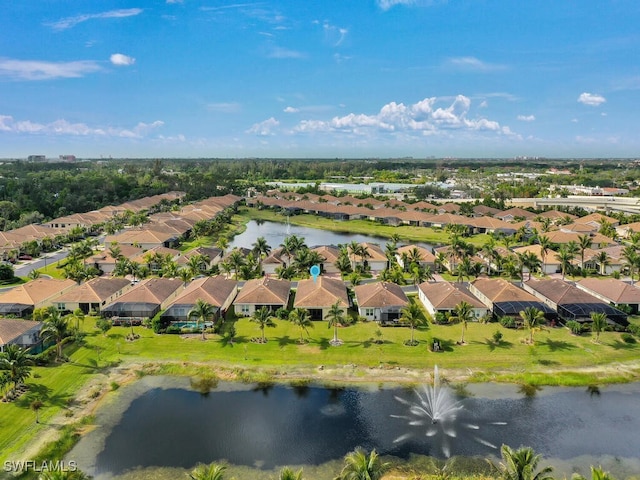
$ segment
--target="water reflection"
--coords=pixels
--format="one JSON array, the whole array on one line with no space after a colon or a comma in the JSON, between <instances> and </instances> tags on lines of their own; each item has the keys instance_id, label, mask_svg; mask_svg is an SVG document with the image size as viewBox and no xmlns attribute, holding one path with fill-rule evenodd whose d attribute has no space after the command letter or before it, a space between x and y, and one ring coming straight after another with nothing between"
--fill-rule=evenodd
<instances>
[{"instance_id":1,"label":"water reflection","mask_svg":"<svg viewBox=\"0 0 640 480\"><path fill-rule=\"evenodd\" d=\"M345 454L358 446L406 459L416 455L444 456L431 437L416 435L399 445L393 441L408 431L405 424L389 416L403 411L394 397L408 394L404 389L380 389L368 391L349 388L325 388L313 386L284 387L279 385L232 385L221 382L207 397L191 389L186 378L182 389L167 379L172 388L161 388L162 377L150 380L146 390L136 384L119 390L117 402L98 413L97 423L103 425L83 438L67 458L77 460L82 469L102 479L132 471L149 473L157 468L186 471L198 463L226 460L237 468L257 468L272 472L284 465L309 468L325 464L338 465ZM575 469L588 473L588 464L597 464L614 457L618 459L618 469L607 467L612 473L630 471L639 466L637 446L640 442L640 404L635 400L640 392L640 384L600 388L600 395L592 395L583 388L545 388L532 398L519 393L516 386L468 385L470 397L455 397L465 406L457 421L482 426L481 437L486 442L478 442L473 431L461 428L449 447L451 456L489 456L497 454L493 447L506 443L514 447L526 445L566 468L567 476ZM260 477L234 474L238 478L256 478ZM328 475L308 478L333 478ZM490 399L483 392L492 392Z\"/></svg>"}]
</instances>

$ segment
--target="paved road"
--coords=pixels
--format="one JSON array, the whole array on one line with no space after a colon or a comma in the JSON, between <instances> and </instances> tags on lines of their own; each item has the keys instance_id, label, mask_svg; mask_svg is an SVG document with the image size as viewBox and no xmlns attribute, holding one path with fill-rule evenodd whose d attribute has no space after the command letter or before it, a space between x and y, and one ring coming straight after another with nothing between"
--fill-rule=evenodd
<instances>
[{"instance_id":1,"label":"paved road","mask_svg":"<svg viewBox=\"0 0 640 480\"><path fill-rule=\"evenodd\" d=\"M34 260L23 263L20 265L15 267L15 276L25 277L33 270L39 269L51 264L68 256L68 251L65 249L51 253L48 253Z\"/></svg>"}]
</instances>

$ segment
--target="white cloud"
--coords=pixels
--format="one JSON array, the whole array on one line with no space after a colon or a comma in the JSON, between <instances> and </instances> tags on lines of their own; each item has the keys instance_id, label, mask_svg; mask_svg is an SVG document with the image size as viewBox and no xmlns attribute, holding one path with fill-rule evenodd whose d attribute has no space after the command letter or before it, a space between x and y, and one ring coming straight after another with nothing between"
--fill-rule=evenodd
<instances>
[{"instance_id":1,"label":"white cloud","mask_svg":"<svg viewBox=\"0 0 640 480\"><path fill-rule=\"evenodd\" d=\"M275 47L267 54L268 58L283 59L301 59L307 57L304 53L297 51L284 48L280 47Z\"/></svg>"},{"instance_id":2,"label":"white cloud","mask_svg":"<svg viewBox=\"0 0 640 480\"><path fill-rule=\"evenodd\" d=\"M577 101L585 105L592 106L598 106L606 102L606 99L602 96L598 94L593 94L585 92L578 97Z\"/></svg>"},{"instance_id":3,"label":"white cloud","mask_svg":"<svg viewBox=\"0 0 640 480\"><path fill-rule=\"evenodd\" d=\"M136 16L143 12L143 9L137 8L131 8L129 9L122 9L114 10L93 14L85 14L71 17L67 17L52 23L46 24L54 29L59 31L68 29L86 21L94 19L121 18Z\"/></svg>"},{"instance_id":4,"label":"white cloud","mask_svg":"<svg viewBox=\"0 0 640 480\"><path fill-rule=\"evenodd\" d=\"M261 122L255 124L245 132L247 133L256 135L261 136L267 136L274 135L274 131L281 123L273 117L270 118Z\"/></svg>"},{"instance_id":5,"label":"white cloud","mask_svg":"<svg viewBox=\"0 0 640 480\"><path fill-rule=\"evenodd\" d=\"M526 122L532 122L536 119L534 115L518 115L517 118L518 120Z\"/></svg>"},{"instance_id":6,"label":"white cloud","mask_svg":"<svg viewBox=\"0 0 640 480\"><path fill-rule=\"evenodd\" d=\"M458 57L447 59L447 65L458 69L481 72L488 72L504 70L507 68L503 65L487 63L475 57L467 57Z\"/></svg>"},{"instance_id":7,"label":"white cloud","mask_svg":"<svg viewBox=\"0 0 640 480\"><path fill-rule=\"evenodd\" d=\"M397 5L413 5L416 3L415 0L377 0L378 7L385 11Z\"/></svg>"},{"instance_id":8,"label":"white cloud","mask_svg":"<svg viewBox=\"0 0 640 480\"><path fill-rule=\"evenodd\" d=\"M330 24L329 22L325 21L323 24L323 28L325 36L325 40L330 44L335 47L339 46L343 42L345 38L348 33L348 29L335 26Z\"/></svg>"},{"instance_id":9,"label":"white cloud","mask_svg":"<svg viewBox=\"0 0 640 480\"><path fill-rule=\"evenodd\" d=\"M72 123L64 119L59 119L46 124L24 120L17 121L10 116L0 115L0 131L9 133L57 136L93 136L110 137L133 138L142 138L146 136L154 130L163 126L164 122L158 120L149 124L141 122L134 127L130 129L118 127L91 127L84 123Z\"/></svg>"},{"instance_id":10,"label":"white cloud","mask_svg":"<svg viewBox=\"0 0 640 480\"><path fill-rule=\"evenodd\" d=\"M113 65L120 66L129 66L134 64L136 60L132 57L119 53L115 53L110 56L110 60Z\"/></svg>"},{"instance_id":11,"label":"white cloud","mask_svg":"<svg viewBox=\"0 0 640 480\"><path fill-rule=\"evenodd\" d=\"M300 110L297 108L289 106L287 106L283 111L286 113L298 113Z\"/></svg>"},{"instance_id":12,"label":"white cloud","mask_svg":"<svg viewBox=\"0 0 640 480\"><path fill-rule=\"evenodd\" d=\"M218 103L212 103L207 105L207 109L210 111L225 113L237 113L241 111L241 105L236 102L222 102Z\"/></svg>"},{"instance_id":13,"label":"white cloud","mask_svg":"<svg viewBox=\"0 0 640 480\"><path fill-rule=\"evenodd\" d=\"M459 95L447 106L437 107L442 100L435 97L426 98L412 105L406 105L402 103L391 102L383 106L377 114L373 115L351 113L341 117L335 117L328 121L316 120L303 120L294 128L294 132L304 133L317 132L340 132L361 135L368 135L379 132L430 135L454 131L478 131L493 132L504 135L514 135L508 127L502 126L496 121L484 118L467 118L471 105L471 101L467 96Z\"/></svg>"},{"instance_id":14,"label":"white cloud","mask_svg":"<svg viewBox=\"0 0 640 480\"><path fill-rule=\"evenodd\" d=\"M166 0L166 3L169 4L181 4L185 1L183 0Z\"/></svg>"},{"instance_id":15,"label":"white cloud","mask_svg":"<svg viewBox=\"0 0 640 480\"><path fill-rule=\"evenodd\" d=\"M51 62L46 61L7 59L0 59L0 76L4 76L20 80L45 80L59 78L75 78L82 77L86 74L95 72L103 69L94 61Z\"/></svg>"}]
</instances>

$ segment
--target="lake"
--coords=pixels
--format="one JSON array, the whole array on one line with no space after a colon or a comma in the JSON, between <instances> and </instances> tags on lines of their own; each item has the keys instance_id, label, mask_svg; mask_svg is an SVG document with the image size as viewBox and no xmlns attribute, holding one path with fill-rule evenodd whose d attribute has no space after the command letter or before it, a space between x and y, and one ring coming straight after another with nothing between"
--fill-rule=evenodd
<instances>
[{"instance_id":1,"label":"lake","mask_svg":"<svg viewBox=\"0 0 640 480\"><path fill-rule=\"evenodd\" d=\"M181 476L199 462L207 463L224 459L239 468L253 469L252 478L267 477L283 465L301 465L307 473L326 465L327 471L308 478L329 478L337 472L343 456L357 446L376 448L379 453L404 458L417 454L445 458L445 454L484 457L499 456L499 447L503 442L515 448L522 445L530 446L545 457L544 464L554 464L557 478L578 471L586 475L591 464L604 466L620 480L640 470L640 401L640 384L603 387L598 391L581 388L544 388L533 396L525 396L516 386L485 384L467 386L469 396L460 399L464 408L450 425L434 425L435 433L425 434L431 426L410 426L409 407L395 397L411 402L417 398L413 390L400 388L334 389L319 387L262 386L222 383L205 396L189 387L189 379L169 377L146 377L140 381L119 390L115 401L98 411L96 422L101 426L82 438L66 459L78 461L81 469L99 478L163 478L163 471L169 478L179 472ZM446 429L455 437L443 434ZM238 478L251 478L239 473Z\"/></svg>"},{"instance_id":2,"label":"lake","mask_svg":"<svg viewBox=\"0 0 640 480\"><path fill-rule=\"evenodd\" d=\"M242 233L235 236L233 240L229 242L229 249L236 247L252 248L252 245L258 237L264 237L273 250L283 243L285 237L289 235L295 235L303 237L308 247L313 247L323 245L331 245L346 244L353 241L360 243L378 243L384 250L385 244L390 240L387 238L361 234L336 232L307 227L292 225L288 225L276 222L251 220L247 223L246 230ZM426 248L431 249L431 245L423 243L417 243Z\"/></svg>"}]
</instances>

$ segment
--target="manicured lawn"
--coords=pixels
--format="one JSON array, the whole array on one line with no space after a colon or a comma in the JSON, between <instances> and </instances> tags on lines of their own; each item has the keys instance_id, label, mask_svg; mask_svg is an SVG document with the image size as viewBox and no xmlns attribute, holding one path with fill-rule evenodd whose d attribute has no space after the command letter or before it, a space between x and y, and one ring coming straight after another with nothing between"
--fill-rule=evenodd
<instances>
[{"instance_id":1,"label":"manicured lawn","mask_svg":"<svg viewBox=\"0 0 640 480\"><path fill-rule=\"evenodd\" d=\"M424 227L402 226L394 227L367 220L336 221L313 215L295 215L289 217L290 223L294 225L348 233L357 233L390 238L394 233L404 241L429 243L435 246L447 244L450 238L449 234L442 229L428 228ZM247 220L265 220L286 223L286 217L271 210L261 210L243 207L238 213L243 217ZM483 245L488 239L488 235L480 234L464 239L470 243L479 246Z\"/></svg>"},{"instance_id":2,"label":"manicured lawn","mask_svg":"<svg viewBox=\"0 0 640 480\"><path fill-rule=\"evenodd\" d=\"M261 336L258 327L247 319L239 319L236 324L237 335L234 345L211 333L206 341L174 335L157 335L144 327L134 327L142 337L134 342L126 342L124 337L129 331L129 327L114 327L105 336L96 331L93 319L86 319L85 326L88 333L84 346L69 345L66 351L72 362L50 367L34 367L34 375L28 382L32 389L14 404L0 403L0 461L10 457L38 434L45 426L35 424L35 414L28 407L35 396L44 401L40 420L45 424L78 395L79 390L92 376L104 374L102 368L113 362L172 362L173 366L164 371L182 371L187 363L203 364L198 369L215 373L218 366L264 372L268 375L285 372L292 377L298 370L303 375L312 376L315 367L322 365L327 368L355 364L363 371L368 367L382 367L393 371L397 366L431 370L437 363L445 375L456 370L470 375L477 380L501 380L553 384L596 384L603 380L594 373L574 373L580 368L637 360L640 349L638 344L625 344L618 333L606 332L601 335L601 344L593 344L591 336L575 337L562 327L536 333L535 347L522 342L528 335L527 331L506 329L496 324L470 324L465 334L466 346L457 345L461 332L461 325L433 325L415 332L415 336L421 343L416 347L407 347L402 343L411 336L408 327L378 327L374 322L357 324L339 329L339 337L345 343L338 347L328 346L333 333L325 321L315 323L307 343L298 345L299 329L288 322L276 320L277 327L266 329L267 344L252 343L250 338ZM639 373L626 369L613 376L606 376L607 381L629 380ZM445 350L434 354L427 349L427 341L436 336ZM494 345L490 339L497 329L505 335L500 345ZM383 345L373 343L378 329L382 332ZM558 372L562 367L575 372Z\"/></svg>"}]
</instances>

